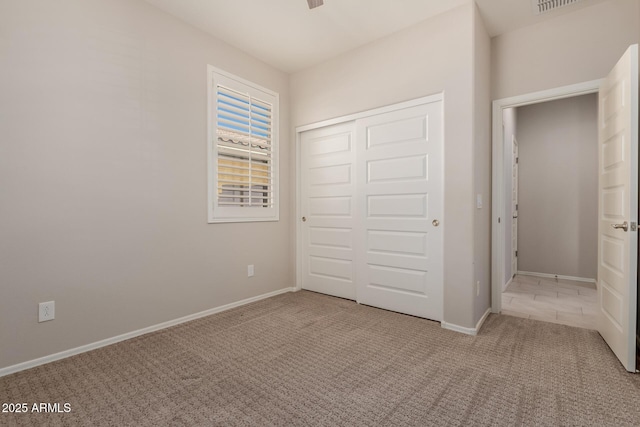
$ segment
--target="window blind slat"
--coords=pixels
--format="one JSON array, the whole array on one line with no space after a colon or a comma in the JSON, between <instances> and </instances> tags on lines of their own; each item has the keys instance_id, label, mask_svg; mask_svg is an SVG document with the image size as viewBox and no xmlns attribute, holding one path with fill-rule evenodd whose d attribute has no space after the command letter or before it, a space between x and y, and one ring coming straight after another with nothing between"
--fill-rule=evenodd
<instances>
[{"instance_id":1,"label":"window blind slat","mask_svg":"<svg viewBox=\"0 0 640 427\"><path fill-rule=\"evenodd\" d=\"M248 193L248 189L230 188L223 188L222 191L226 191L231 193L226 193L222 192L219 196L221 198L248 198L250 197L263 199L266 198L271 197L271 192L264 190L253 190L253 192L259 193L259 196L240 195L230 194L236 192L243 192Z\"/></svg>"},{"instance_id":2,"label":"window blind slat","mask_svg":"<svg viewBox=\"0 0 640 427\"><path fill-rule=\"evenodd\" d=\"M221 112L221 111L228 114L232 114L242 116L246 116L248 112L248 110L235 105L230 103L218 102L218 111Z\"/></svg>"},{"instance_id":3,"label":"window blind slat","mask_svg":"<svg viewBox=\"0 0 640 427\"><path fill-rule=\"evenodd\" d=\"M242 161L249 162L253 163L257 165L267 165L271 162L271 158L269 154L263 151L236 149L231 148L227 147L218 147L222 157L231 161Z\"/></svg>"},{"instance_id":4,"label":"window blind slat","mask_svg":"<svg viewBox=\"0 0 640 427\"><path fill-rule=\"evenodd\" d=\"M246 94L230 89L222 85L217 86L218 101L233 103L239 105L243 105L246 109L250 108L250 97Z\"/></svg>"},{"instance_id":5,"label":"window blind slat","mask_svg":"<svg viewBox=\"0 0 640 427\"><path fill-rule=\"evenodd\" d=\"M262 101L256 98L252 98L252 107L256 109L262 110L270 113L272 109L272 105L268 102Z\"/></svg>"},{"instance_id":6,"label":"window blind slat","mask_svg":"<svg viewBox=\"0 0 640 427\"><path fill-rule=\"evenodd\" d=\"M228 130L232 132L236 132L250 136L251 136L252 132L251 131L251 127L249 123L243 123L238 121L234 121L230 120L224 116L218 116L218 126L222 127L223 129Z\"/></svg>"},{"instance_id":7,"label":"window blind slat","mask_svg":"<svg viewBox=\"0 0 640 427\"><path fill-rule=\"evenodd\" d=\"M223 166L219 166L219 175L230 176L240 176L247 177L248 171L252 170L256 172L258 176L262 178L266 177L270 177L271 175L270 171L264 170L260 170L256 171L255 169L243 168L231 168Z\"/></svg>"},{"instance_id":8,"label":"window blind slat","mask_svg":"<svg viewBox=\"0 0 640 427\"><path fill-rule=\"evenodd\" d=\"M246 184L249 182L248 175L221 173L220 176L219 183L233 183ZM252 182L253 184L266 185L269 183L271 176L265 175L261 176L257 174Z\"/></svg>"},{"instance_id":9,"label":"window blind slat","mask_svg":"<svg viewBox=\"0 0 640 427\"><path fill-rule=\"evenodd\" d=\"M271 153L263 150L248 150L246 146L230 147L218 145L219 153L220 153L219 157L226 161L242 161L249 162L249 153L251 151L252 157L251 161L261 164L269 164L271 159L270 155Z\"/></svg>"},{"instance_id":10,"label":"window blind slat","mask_svg":"<svg viewBox=\"0 0 640 427\"><path fill-rule=\"evenodd\" d=\"M252 169L262 171L271 171L271 165L263 162L252 161L252 162L236 159L231 159L221 158L217 165L221 168L226 168L241 171L247 171Z\"/></svg>"},{"instance_id":11,"label":"window blind slat","mask_svg":"<svg viewBox=\"0 0 640 427\"><path fill-rule=\"evenodd\" d=\"M268 208L272 207L272 204L268 203L251 203L247 202L243 203L231 203L219 202L219 206L232 207L250 207L254 208L257 207Z\"/></svg>"}]
</instances>

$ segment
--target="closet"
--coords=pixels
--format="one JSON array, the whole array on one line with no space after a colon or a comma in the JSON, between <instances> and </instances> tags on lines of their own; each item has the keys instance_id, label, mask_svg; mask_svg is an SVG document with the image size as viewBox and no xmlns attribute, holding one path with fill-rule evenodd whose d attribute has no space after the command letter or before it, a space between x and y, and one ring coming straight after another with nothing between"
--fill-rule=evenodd
<instances>
[{"instance_id":1,"label":"closet","mask_svg":"<svg viewBox=\"0 0 640 427\"><path fill-rule=\"evenodd\" d=\"M335 120L330 124L313 126L300 133L300 212L302 288L354 300L360 303L435 320L442 320L443 290L443 138L442 96L438 95L420 100L359 114L343 121Z\"/></svg>"}]
</instances>

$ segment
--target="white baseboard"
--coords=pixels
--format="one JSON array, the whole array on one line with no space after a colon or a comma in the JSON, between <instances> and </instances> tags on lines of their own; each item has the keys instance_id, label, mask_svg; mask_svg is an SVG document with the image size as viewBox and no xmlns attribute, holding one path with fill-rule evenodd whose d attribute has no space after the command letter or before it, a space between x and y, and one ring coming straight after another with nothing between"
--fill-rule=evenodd
<instances>
[{"instance_id":1,"label":"white baseboard","mask_svg":"<svg viewBox=\"0 0 640 427\"><path fill-rule=\"evenodd\" d=\"M180 324L221 312L244 305L281 294L294 291L296 288L290 287L253 297L200 312L158 324L99 341L39 358L0 369L0 377L69 357L113 344L136 337L152 332L164 329Z\"/></svg>"},{"instance_id":2,"label":"white baseboard","mask_svg":"<svg viewBox=\"0 0 640 427\"><path fill-rule=\"evenodd\" d=\"M514 276L512 275L508 281L503 285L502 291L504 292L511 283L512 283L513 279Z\"/></svg>"},{"instance_id":3,"label":"white baseboard","mask_svg":"<svg viewBox=\"0 0 640 427\"><path fill-rule=\"evenodd\" d=\"M476 324L475 328L469 328L449 323L442 321L441 326L442 328L462 333L469 335L476 336L480 330L484 322L491 312L491 308L488 308L480 319Z\"/></svg>"},{"instance_id":4,"label":"white baseboard","mask_svg":"<svg viewBox=\"0 0 640 427\"><path fill-rule=\"evenodd\" d=\"M591 278L586 278L570 276L550 274L546 273L542 273L522 271L518 271L517 274L520 275L540 277L547 278L567 280L583 282L591 283L596 284L596 280Z\"/></svg>"},{"instance_id":5,"label":"white baseboard","mask_svg":"<svg viewBox=\"0 0 640 427\"><path fill-rule=\"evenodd\" d=\"M476 329L476 335L480 330L487 318L491 313L491 307L489 307L485 312L476 325L475 331Z\"/></svg>"}]
</instances>

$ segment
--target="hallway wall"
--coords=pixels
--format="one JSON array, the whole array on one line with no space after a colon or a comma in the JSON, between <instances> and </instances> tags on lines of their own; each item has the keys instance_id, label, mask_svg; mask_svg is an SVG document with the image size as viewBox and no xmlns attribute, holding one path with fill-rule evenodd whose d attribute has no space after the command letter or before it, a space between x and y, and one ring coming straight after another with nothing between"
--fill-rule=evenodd
<instances>
[{"instance_id":1,"label":"hallway wall","mask_svg":"<svg viewBox=\"0 0 640 427\"><path fill-rule=\"evenodd\" d=\"M592 94L518 108L519 180L518 270L595 279L597 272L597 94Z\"/></svg>"}]
</instances>

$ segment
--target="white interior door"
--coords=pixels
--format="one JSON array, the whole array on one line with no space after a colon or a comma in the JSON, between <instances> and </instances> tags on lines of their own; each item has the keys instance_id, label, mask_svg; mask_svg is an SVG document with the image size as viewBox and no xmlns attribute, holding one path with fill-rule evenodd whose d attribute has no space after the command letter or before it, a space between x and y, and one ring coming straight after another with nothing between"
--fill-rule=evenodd
<instances>
[{"instance_id":1,"label":"white interior door","mask_svg":"<svg viewBox=\"0 0 640 427\"><path fill-rule=\"evenodd\" d=\"M518 180L519 175L518 170L519 166L518 159L518 146L517 141L513 135L512 138L512 251L512 275L517 274L518 248Z\"/></svg>"},{"instance_id":2,"label":"white interior door","mask_svg":"<svg viewBox=\"0 0 640 427\"><path fill-rule=\"evenodd\" d=\"M442 320L443 294L443 167L442 101L427 104L364 118L356 122L356 135L358 147L358 202L361 222L358 229L357 282L357 298L360 303L436 320Z\"/></svg>"},{"instance_id":3,"label":"white interior door","mask_svg":"<svg viewBox=\"0 0 640 427\"><path fill-rule=\"evenodd\" d=\"M349 122L308 131L301 134L301 145L302 233L303 251L302 258L302 288L345 298L356 299L354 258L355 184L355 144L353 138L353 122Z\"/></svg>"},{"instance_id":4,"label":"white interior door","mask_svg":"<svg viewBox=\"0 0 640 427\"><path fill-rule=\"evenodd\" d=\"M600 313L598 328L599 332L627 370L632 372L636 370L635 347L637 298L637 233L636 229L638 206L638 45L629 48L608 76L600 89L598 118L599 138L599 234L598 272L599 304Z\"/></svg>"}]
</instances>

